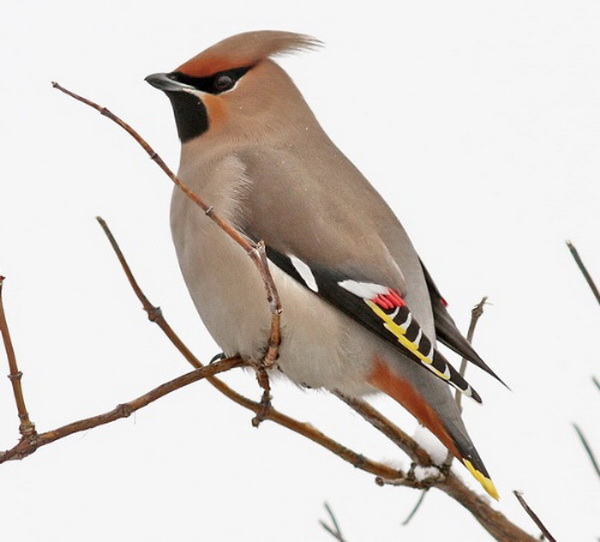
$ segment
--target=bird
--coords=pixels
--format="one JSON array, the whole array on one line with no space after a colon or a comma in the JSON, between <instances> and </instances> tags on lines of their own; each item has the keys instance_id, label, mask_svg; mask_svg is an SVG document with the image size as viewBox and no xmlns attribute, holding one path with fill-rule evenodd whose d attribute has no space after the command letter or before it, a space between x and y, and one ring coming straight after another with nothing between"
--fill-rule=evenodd
<instances>
[{"instance_id":1,"label":"bird","mask_svg":"<svg viewBox=\"0 0 600 542\"><path fill-rule=\"evenodd\" d=\"M181 147L178 177L251 242L262 241L281 301L281 342L276 368L300 387L331 390L354 398L382 392L393 398L434 434L453 456L458 458L493 498L499 494L465 427L452 393L453 388L481 403L481 397L437 348L437 340L499 380L458 330L445 301L397 217L378 192L326 134L295 83L277 61L277 56L320 48L323 43L310 36L284 31L262 30L234 35L214 44L170 72L150 74L145 81L165 93L171 103ZM180 189L173 189L169 222L182 276L203 323L225 355L261 361L269 338L271 317L262 279L247 254L217 227Z\"/></svg>"}]
</instances>

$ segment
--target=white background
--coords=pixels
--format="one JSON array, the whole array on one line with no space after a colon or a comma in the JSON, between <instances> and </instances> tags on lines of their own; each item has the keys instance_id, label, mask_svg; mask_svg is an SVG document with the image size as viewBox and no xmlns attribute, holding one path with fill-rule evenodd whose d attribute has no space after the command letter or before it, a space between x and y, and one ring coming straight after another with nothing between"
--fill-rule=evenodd
<instances>
[{"instance_id":1,"label":"white background","mask_svg":"<svg viewBox=\"0 0 600 542\"><path fill-rule=\"evenodd\" d=\"M142 80L149 73L170 70L212 43L243 30L290 29L316 36L327 44L320 52L282 59L329 134L395 208L448 301L461 328L467 327L471 307L485 294L492 300L477 329L476 346L484 358L513 388L512 394L474 367L467 374L484 398L484 407L467 404L466 423L503 497L497 507L529 532L536 531L510 492L519 488L560 541L593 541L600 533L600 485L570 424L579 422L600 454L600 396L589 379L598 369L599 308L564 245L571 238L600 282L600 4L594 1L416 2L349 2L183 1L27 2L2 0L0 22L0 159L0 273L7 276L4 296L31 416L41 431L106 410L188 370L187 365L140 309L93 217L99 213L108 220L147 293L203 361L218 351L197 317L179 273L167 226L171 183L127 136L107 120L49 87L53 79L111 108L140 130L174 169L178 162L178 145L169 101ZM325 499L331 503L349 541L477 541L490 539L465 510L438 491L432 491L408 528L400 525L419 496L413 489L376 487L372 479L317 446L269 422L253 430L250 415L201 382L161 400L128 419L49 445L25 460L0 466L0 539L8 541L282 541L333 540L317 525ZM300 391L283 382L275 386L275 405L377 460L408 461L356 415L324 393ZM17 442L17 421L8 379L0 382L0 449ZM393 401L377 398L373 402L410 432L415 424ZM256 398L260 394L250 374L229 374L226 380Z\"/></svg>"}]
</instances>

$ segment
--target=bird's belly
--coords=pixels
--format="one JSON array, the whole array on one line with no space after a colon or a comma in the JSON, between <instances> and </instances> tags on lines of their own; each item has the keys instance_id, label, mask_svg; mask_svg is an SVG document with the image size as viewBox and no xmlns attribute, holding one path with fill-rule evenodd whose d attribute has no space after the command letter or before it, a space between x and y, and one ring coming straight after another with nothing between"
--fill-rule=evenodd
<instances>
[{"instance_id":1,"label":"bird's belly","mask_svg":"<svg viewBox=\"0 0 600 542\"><path fill-rule=\"evenodd\" d=\"M186 225L182 220L172 222L173 237L182 272L194 303L207 329L226 355L238 354L247 359L260 359L264 355L269 335L271 317L262 280L254 264L247 255L200 211L186 216L195 223ZM283 308L281 323L282 337L278 367L289 378L298 384L315 388L337 389L354 397L373 390L365 381L373 357L368 344L364 339L365 330L272 264L271 268ZM190 231L194 232L193 236L185 234Z\"/></svg>"}]
</instances>

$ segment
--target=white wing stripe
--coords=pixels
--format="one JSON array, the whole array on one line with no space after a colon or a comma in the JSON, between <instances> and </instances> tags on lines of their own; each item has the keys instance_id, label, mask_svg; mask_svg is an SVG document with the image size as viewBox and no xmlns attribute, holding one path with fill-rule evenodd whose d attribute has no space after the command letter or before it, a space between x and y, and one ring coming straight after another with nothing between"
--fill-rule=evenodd
<instances>
[{"instance_id":1,"label":"white wing stripe","mask_svg":"<svg viewBox=\"0 0 600 542\"><path fill-rule=\"evenodd\" d=\"M309 266L301 260L293 255L289 255L290 260L292 264L308 288L315 292L318 292L318 287L316 281L312 272Z\"/></svg>"},{"instance_id":2,"label":"white wing stripe","mask_svg":"<svg viewBox=\"0 0 600 542\"><path fill-rule=\"evenodd\" d=\"M386 287L374 283L362 282L351 280L345 280L338 282L338 285L353 294L364 299L372 299L382 294L386 294L390 290Z\"/></svg>"}]
</instances>

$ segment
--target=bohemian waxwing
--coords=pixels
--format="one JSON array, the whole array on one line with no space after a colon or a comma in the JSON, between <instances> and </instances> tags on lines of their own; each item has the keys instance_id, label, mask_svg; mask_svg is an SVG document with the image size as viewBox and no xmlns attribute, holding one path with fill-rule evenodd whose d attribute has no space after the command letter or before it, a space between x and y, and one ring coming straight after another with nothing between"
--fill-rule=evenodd
<instances>
[{"instance_id":1,"label":"bohemian waxwing","mask_svg":"<svg viewBox=\"0 0 600 542\"><path fill-rule=\"evenodd\" d=\"M171 72L149 75L146 80L170 98L182 147L179 177L195 192L250 239L264 241L283 308L279 370L300 386L333 390L355 397L381 390L400 403L459 459L495 499L497 492L467 432L451 392L450 385L481 403L481 398L435 347L436 339L496 377L461 334L445 308L445 303L399 221L378 193L326 135L290 77L271 56L318 47L319 41L306 36L274 30L238 34L217 43ZM202 321L225 354L257 360L263 358L270 328L270 314L262 281L253 263L239 246L226 236L181 190L174 189L171 207L171 229L183 276Z\"/></svg>"}]
</instances>

